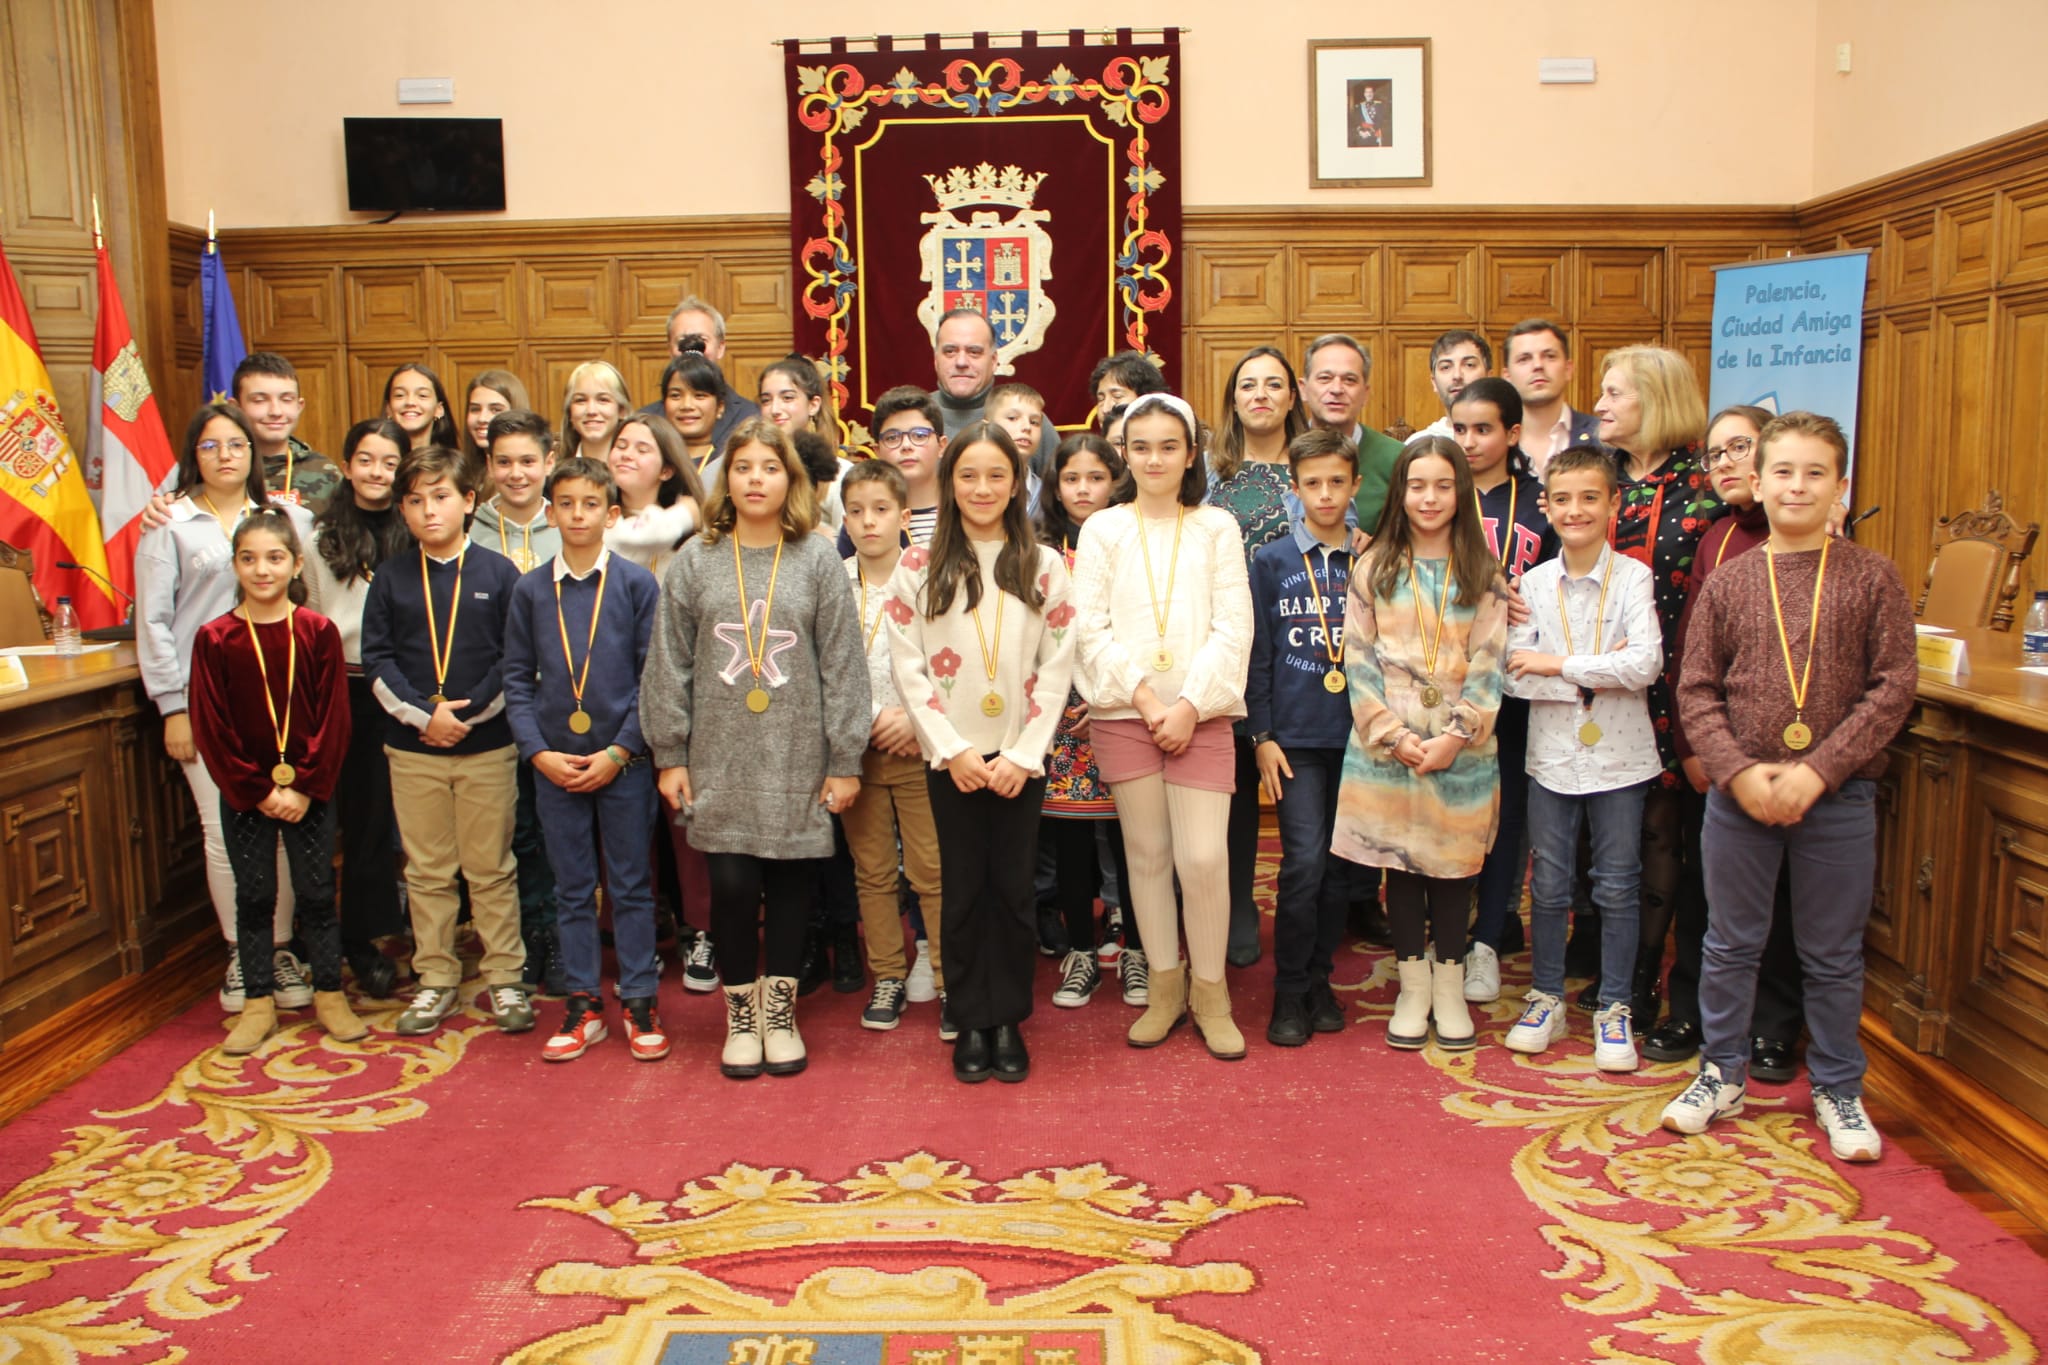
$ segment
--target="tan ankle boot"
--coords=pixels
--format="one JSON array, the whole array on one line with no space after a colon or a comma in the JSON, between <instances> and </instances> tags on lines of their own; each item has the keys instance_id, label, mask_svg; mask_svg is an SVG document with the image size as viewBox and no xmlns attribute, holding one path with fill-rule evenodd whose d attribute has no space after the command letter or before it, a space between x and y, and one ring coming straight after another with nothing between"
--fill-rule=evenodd
<instances>
[{"instance_id":1,"label":"tan ankle boot","mask_svg":"<svg viewBox=\"0 0 2048 1365\"><path fill-rule=\"evenodd\" d=\"M240 1056L254 1053L276 1030L276 1006L273 996L248 997L235 1024L221 1050L230 1055Z\"/></svg>"},{"instance_id":2,"label":"tan ankle boot","mask_svg":"<svg viewBox=\"0 0 2048 1365\"><path fill-rule=\"evenodd\" d=\"M1446 963L1439 961L1432 965L1432 1015L1438 1046L1448 1050L1467 1050L1476 1046L1476 1035L1471 1016L1464 997L1464 963L1460 961Z\"/></svg>"},{"instance_id":3,"label":"tan ankle boot","mask_svg":"<svg viewBox=\"0 0 2048 1365\"><path fill-rule=\"evenodd\" d=\"M1247 1054L1242 1033L1233 1022L1227 984L1221 980L1212 981L1194 978L1191 987L1191 1010L1198 1033L1213 1056L1223 1060L1240 1060Z\"/></svg>"},{"instance_id":4,"label":"tan ankle boot","mask_svg":"<svg viewBox=\"0 0 2048 1365\"><path fill-rule=\"evenodd\" d=\"M1147 1007L1127 1032L1127 1040L1132 1047L1149 1048L1161 1044L1185 1020L1188 984L1186 963L1182 962L1170 968L1151 967Z\"/></svg>"},{"instance_id":5,"label":"tan ankle boot","mask_svg":"<svg viewBox=\"0 0 2048 1365\"><path fill-rule=\"evenodd\" d=\"M349 1042L358 1041L368 1036L370 1030L353 1011L344 991L315 991L313 1003L317 1020L328 1035L338 1041Z\"/></svg>"},{"instance_id":6,"label":"tan ankle boot","mask_svg":"<svg viewBox=\"0 0 2048 1365\"><path fill-rule=\"evenodd\" d=\"M1432 997L1430 963L1422 958L1398 962L1400 988L1393 1014L1387 1026L1386 1040L1390 1047L1406 1050L1419 1050L1428 1042Z\"/></svg>"}]
</instances>

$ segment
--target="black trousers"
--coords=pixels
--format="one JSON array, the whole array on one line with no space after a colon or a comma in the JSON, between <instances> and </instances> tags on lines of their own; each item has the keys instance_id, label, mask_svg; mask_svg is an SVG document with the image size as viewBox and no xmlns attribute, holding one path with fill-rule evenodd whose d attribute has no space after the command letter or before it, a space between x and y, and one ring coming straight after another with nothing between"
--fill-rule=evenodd
<instances>
[{"instance_id":1,"label":"black trousers","mask_svg":"<svg viewBox=\"0 0 2048 1365\"><path fill-rule=\"evenodd\" d=\"M1253 892L1255 879L1260 815L1260 778L1254 748L1246 734L1238 733L1233 736L1235 780L1226 829L1226 849L1228 860L1228 887L1231 905L1229 943L1233 948L1258 947L1259 938L1259 916Z\"/></svg>"},{"instance_id":2,"label":"black trousers","mask_svg":"<svg viewBox=\"0 0 2048 1365\"><path fill-rule=\"evenodd\" d=\"M1019 1023L1030 1016L1037 947L1034 872L1046 779L1030 778L1018 796L1004 799L988 789L962 794L948 772L940 770L926 774L942 869L942 936L948 1004L955 1022L963 1029L985 1029Z\"/></svg>"},{"instance_id":3,"label":"black trousers","mask_svg":"<svg viewBox=\"0 0 2048 1365\"><path fill-rule=\"evenodd\" d=\"M795 977L801 969L804 937L819 864L817 859L781 860L747 854L706 852L711 898L710 927L719 974L727 986L744 986L763 976Z\"/></svg>"},{"instance_id":4,"label":"black trousers","mask_svg":"<svg viewBox=\"0 0 2048 1365\"><path fill-rule=\"evenodd\" d=\"M1641 907L1638 955L1630 993L1640 1027L1646 1032L1654 1026L1664 947L1676 924L1681 940L1693 933L1698 944L1706 929L1706 906L1700 846L1706 799L1681 780L1675 787L1653 782L1645 798L1641 867Z\"/></svg>"},{"instance_id":5,"label":"black trousers","mask_svg":"<svg viewBox=\"0 0 2048 1365\"><path fill-rule=\"evenodd\" d=\"M316 991L342 990L340 933L337 925L334 875L335 823L332 802L313 801L299 823L279 821L258 812L239 812L222 800L223 840L236 884L237 944L247 997L264 997L273 994L273 929L277 907L276 851L281 837L296 901L297 934L306 951Z\"/></svg>"},{"instance_id":6,"label":"black trousers","mask_svg":"<svg viewBox=\"0 0 2048 1365\"><path fill-rule=\"evenodd\" d=\"M1426 941L1434 944L1437 962L1461 962L1477 877L1450 879L1430 878L1395 869L1386 870L1386 914L1397 962L1424 958Z\"/></svg>"},{"instance_id":7,"label":"black trousers","mask_svg":"<svg viewBox=\"0 0 2048 1365\"><path fill-rule=\"evenodd\" d=\"M1097 830L1106 823L1120 889L1128 885L1127 865L1118 822L1059 817L1045 819L1040 832L1053 851L1056 869L1055 904L1062 915L1071 949L1087 951L1097 946L1094 906L1101 883L1101 869L1097 843Z\"/></svg>"},{"instance_id":8,"label":"black trousers","mask_svg":"<svg viewBox=\"0 0 2048 1365\"><path fill-rule=\"evenodd\" d=\"M405 932L410 928L397 898L400 879L397 838L387 759L382 748L386 714L376 701L367 678L352 674L347 681L353 729L331 804L343 812L339 834L344 873L341 881L339 910L341 941L351 953L367 950L373 938Z\"/></svg>"}]
</instances>

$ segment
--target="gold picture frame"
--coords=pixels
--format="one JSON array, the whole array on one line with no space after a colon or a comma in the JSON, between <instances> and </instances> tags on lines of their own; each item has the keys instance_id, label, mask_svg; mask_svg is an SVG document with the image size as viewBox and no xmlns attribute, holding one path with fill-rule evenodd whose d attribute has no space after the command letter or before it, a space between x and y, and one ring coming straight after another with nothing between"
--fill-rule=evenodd
<instances>
[{"instance_id":1,"label":"gold picture frame","mask_svg":"<svg viewBox=\"0 0 2048 1365\"><path fill-rule=\"evenodd\" d=\"M1425 187L1432 185L1430 38L1315 39L1308 42L1310 188Z\"/></svg>"}]
</instances>

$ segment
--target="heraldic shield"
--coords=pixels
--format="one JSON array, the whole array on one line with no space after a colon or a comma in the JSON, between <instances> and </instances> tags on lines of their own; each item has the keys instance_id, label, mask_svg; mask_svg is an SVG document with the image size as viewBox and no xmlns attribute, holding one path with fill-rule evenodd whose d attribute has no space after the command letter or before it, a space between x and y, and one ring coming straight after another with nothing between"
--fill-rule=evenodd
<instances>
[{"instance_id":1,"label":"heraldic shield","mask_svg":"<svg viewBox=\"0 0 2048 1365\"><path fill-rule=\"evenodd\" d=\"M920 280L928 286L917 315L935 343L940 316L957 308L972 308L987 316L997 343L996 375L1014 374L1016 358L1040 348L1057 311L1043 284L1051 278L1052 239L1045 227L1051 213L1031 207L1045 172L1027 174L1015 165L997 169L985 161L971 171L955 166L945 176L925 175L940 207L919 217L928 226L920 241Z\"/></svg>"}]
</instances>

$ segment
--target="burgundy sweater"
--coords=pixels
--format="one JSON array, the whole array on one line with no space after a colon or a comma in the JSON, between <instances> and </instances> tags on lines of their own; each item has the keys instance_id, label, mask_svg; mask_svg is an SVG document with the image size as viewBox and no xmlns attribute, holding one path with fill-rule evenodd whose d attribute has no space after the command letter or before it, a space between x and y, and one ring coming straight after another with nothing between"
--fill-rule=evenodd
<instances>
[{"instance_id":1,"label":"burgundy sweater","mask_svg":"<svg viewBox=\"0 0 2048 1365\"><path fill-rule=\"evenodd\" d=\"M1693 606L1677 697L1684 730L1713 784L1724 791L1739 772L1757 762L1804 762L1834 791L1850 777L1877 778L1886 770L1885 747L1896 737L1912 709L1917 681L1916 642L1909 599L1894 564L1875 551L1838 539L1830 548L1804 719L1815 735L1811 746L1797 754L1785 746L1781 733L1796 715L1773 610L1766 552L1760 549L1729 558L1708 578ZM1777 579L1794 669L1803 671L1819 551L1777 555Z\"/></svg>"},{"instance_id":2,"label":"burgundy sweater","mask_svg":"<svg viewBox=\"0 0 2048 1365\"><path fill-rule=\"evenodd\" d=\"M1673 662L1669 670L1676 674L1682 664L1694 608L1707 578L1724 561L1761 545L1769 534L1767 518L1761 503L1752 503L1713 523L1702 536L1690 570L1685 605L1680 615L1675 640L1667 642L1667 658ZM1694 756L1694 751L1684 731L1682 712L1675 716L1672 737L1675 751L1681 760Z\"/></svg>"},{"instance_id":3,"label":"burgundy sweater","mask_svg":"<svg viewBox=\"0 0 2048 1365\"><path fill-rule=\"evenodd\" d=\"M278 760L276 740L248 625L236 610L202 625L195 641L188 700L195 745L229 805L240 812L254 810L274 789L269 773ZM272 702L283 720L290 659L290 635L297 638L298 660L290 697L291 723L285 757L297 770L293 789L314 800L331 800L351 735L351 714L340 634L329 618L302 607L286 622L258 623Z\"/></svg>"}]
</instances>

